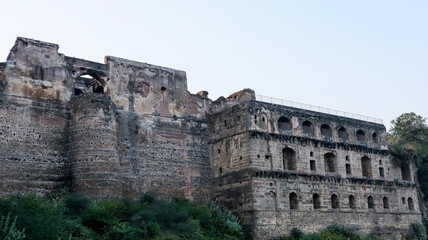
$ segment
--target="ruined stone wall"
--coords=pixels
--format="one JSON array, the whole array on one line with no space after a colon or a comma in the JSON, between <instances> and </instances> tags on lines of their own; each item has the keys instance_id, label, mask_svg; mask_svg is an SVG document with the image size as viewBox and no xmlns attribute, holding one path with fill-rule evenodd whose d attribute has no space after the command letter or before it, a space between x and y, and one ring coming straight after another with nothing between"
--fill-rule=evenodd
<instances>
[{"instance_id":1,"label":"ruined stone wall","mask_svg":"<svg viewBox=\"0 0 428 240\"><path fill-rule=\"evenodd\" d=\"M336 221L366 233L376 231L385 235L397 233L407 228L409 223L420 221L418 198L413 179L416 169L413 165L398 168L393 165L387 147L385 126L378 124L255 101L255 93L249 88L211 102L205 90L193 95L187 92L186 72L109 56L103 64L70 57L58 53L58 45L22 38L18 38L5 63L0 63L0 169L0 197L21 193L46 194L66 185L93 198L110 197L139 197L143 192L154 191L167 199L182 197L200 202L211 198L225 208L240 216L244 227L257 239L264 239L288 233L295 226L307 232L317 231Z\"/></svg>"},{"instance_id":2,"label":"ruined stone wall","mask_svg":"<svg viewBox=\"0 0 428 240\"><path fill-rule=\"evenodd\" d=\"M211 101L205 96L193 95L187 92L187 85L185 72L113 57L106 57L104 64L68 57L58 52L58 45L22 38L18 38L7 59L6 64L0 64L1 70L7 78L2 81L0 111L0 124L3 136L0 140L5 142L0 148L3 172L1 193L5 196L11 194L33 192L43 194L65 185L70 185L76 190L94 198L123 196L136 197L147 191L157 191L163 198L184 197L192 200L203 201L208 199L210 195L211 166L209 160L205 114L211 111Z\"/></svg>"},{"instance_id":3,"label":"ruined stone wall","mask_svg":"<svg viewBox=\"0 0 428 240\"><path fill-rule=\"evenodd\" d=\"M55 101L24 98L0 94L0 173L0 196L4 197L9 195L21 193L29 193L46 194L59 187L67 185L70 170L68 162L66 158L66 130L69 124L69 107Z\"/></svg>"},{"instance_id":4,"label":"ruined stone wall","mask_svg":"<svg viewBox=\"0 0 428 240\"><path fill-rule=\"evenodd\" d=\"M256 239L266 239L289 233L292 228L296 227L306 232L318 231L333 223L338 223L365 233L375 232L384 235L397 235L408 228L409 223L421 221L417 193L413 180L414 166L409 166L409 176L403 177L401 169L393 165L386 144L386 132L383 125L298 109L254 101L249 101L223 110L209 116L209 127L212 158L214 162L215 192L218 202L243 218L244 225ZM238 116L244 117L232 125L232 130L226 127ZM240 181L238 176L246 169L246 180ZM242 197L230 196L230 188L239 193ZM320 201L314 207L314 193ZM336 205L332 205L333 194L337 197ZM246 205L241 202L244 197L248 200ZM352 207L350 203L350 195L353 199ZM309 120L311 128L306 128ZM242 190L251 188L251 192ZM373 199L369 206L369 198ZM235 142L239 143L237 148Z\"/></svg>"}]
</instances>

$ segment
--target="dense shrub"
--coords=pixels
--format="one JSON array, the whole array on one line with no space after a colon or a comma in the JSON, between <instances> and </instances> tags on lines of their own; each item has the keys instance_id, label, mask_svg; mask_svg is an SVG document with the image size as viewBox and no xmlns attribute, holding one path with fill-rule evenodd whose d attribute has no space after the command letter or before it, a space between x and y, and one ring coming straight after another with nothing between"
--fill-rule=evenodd
<instances>
[{"instance_id":1,"label":"dense shrub","mask_svg":"<svg viewBox=\"0 0 428 240\"><path fill-rule=\"evenodd\" d=\"M89 239L122 239L126 240L143 239L193 239L210 240L221 239L238 240L243 239L243 232L238 218L229 213L222 212L219 207L212 204L204 205L193 204L186 200L176 199L170 203L156 198L152 192L143 196L137 201L129 199L120 199L100 200L92 202L84 196L76 194L60 194L45 198L34 196L15 196L8 199L0 200L0 239L38 239Z\"/></svg>"}]
</instances>

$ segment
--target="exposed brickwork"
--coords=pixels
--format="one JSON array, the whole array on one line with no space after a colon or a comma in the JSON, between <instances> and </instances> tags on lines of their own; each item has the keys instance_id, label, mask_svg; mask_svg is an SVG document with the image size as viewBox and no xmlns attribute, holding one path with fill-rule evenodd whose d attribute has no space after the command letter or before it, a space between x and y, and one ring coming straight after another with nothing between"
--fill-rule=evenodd
<instances>
[{"instance_id":1,"label":"exposed brickwork","mask_svg":"<svg viewBox=\"0 0 428 240\"><path fill-rule=\"evenodd\" d=\"M257 239L266 239L289 233L294 226L306 232L318 231L335 221L365 233L376 232L388 236L398 235L408 227L409 223L421 221L417 193L413 181L415 166L410 166L402 171L393 165L386 144L386 132L383 125L255 101L255 91L245 89L212 102L205 90L191 95L187 90L186 72L113 57L106 57L104 64L68 57L58 52L58 45L22 38L18 38L5 63L0 64L0 197L21 193L46 194L66 185L93 198L108 197L137 197L148 191L155 191L165 198L183 197L200 202L213 199L223 207L239 215L245 228Z\"/></svg>"}]
</instances>

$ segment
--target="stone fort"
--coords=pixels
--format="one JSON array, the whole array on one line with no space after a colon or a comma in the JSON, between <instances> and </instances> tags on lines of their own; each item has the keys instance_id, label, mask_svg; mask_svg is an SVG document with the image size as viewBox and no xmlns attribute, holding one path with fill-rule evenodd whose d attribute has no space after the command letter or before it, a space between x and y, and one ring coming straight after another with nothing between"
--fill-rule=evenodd
<instances>
[{"instance_id":1,"label":"stone fort","mask_svg":"<svg viewBox=\"0 0 428 240\"><path fill-rule=\"evenodd\" d=\"M240 217L245 228L256 239L268 239L288 233L294 226L306 232L318 231L335 222L363 233L376 233L391 237L405 232L411 223L421 221L418 193L414 183L415 167L411 165L402 167L394 167L387 144L385 127L377 121L363 120L256 100L254 90L246 89L212 101L205 90L194 94L188 92L185 72L164 67L108 56L103 64L66 56L58 52L59 45L18 37L6 61L0 64L0 197L6 197L15 194L33 193L43 195L63 187L69 187L92 198L117 197L135 198L148 191L154 191L166 199L178 197L198 202L213 200L223 208L231 211Z\"/></svg>"}]
</instances>

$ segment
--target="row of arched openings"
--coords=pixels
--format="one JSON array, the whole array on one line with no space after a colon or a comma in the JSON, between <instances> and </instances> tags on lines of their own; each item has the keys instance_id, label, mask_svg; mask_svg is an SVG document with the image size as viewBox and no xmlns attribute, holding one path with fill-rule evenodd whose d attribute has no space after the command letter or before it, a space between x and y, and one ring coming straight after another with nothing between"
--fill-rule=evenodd
<instances>
[{"instance_id":1,"label":"row of arched openings","mask_svg":"<svg viewBox=\"0 0 428 240\"><path fill-rule=\"evenodd\" d=\"M286 117L280 117L278 120L278 129L281 131L288 131L292 129L292 125L290 120ZM313 124L309 121L305 121L302 123L302 127L303 133L310 134L314 134L314 129ZM331 128L328 124L322 124L320 128L320 132L322 136L332 137L333 133L333 132ZM338 134L339 138L345 140L349 138L349 135L345 127L341 126L338 130ZM357 141L361 141L362 142L366 141L366 135L364 131L360 129L356 133L356 137ZM372 140L374 143L378 143L379 139L378 135L375 131L372 135Z\"/></svg>"},{"instance_id":2,"label":"row of arched openings","mask_svg":"<svg viewBox=\"0 0 428 240\"><path fill-rule=\"evenodd\" d=\"M299 203L297 193L293 192L289 194L290 209L298 209L299 207ZM321 208L321 204L320 195L316 193L312 195L312 200L313 208L315 209L319 209ZM336 194L332 194L330 200L331 208L334 209L338 209L340 206L339 198ZM349 207L352 209L356 209L357 208L356 203L356 199L353 195L349 195L348 199L349 203ZM367 208L369 209L373 209L375 208L375 204L373 196L368 196L367 201ZM384 209L388 209L390 208L389 203L389 199L385 196L382 200ZM408 209L410 210L414 210L414 206L413 199L409 197L407 201L408 203ZM404 205L406 200L404 197L402 200Z\"/></svg>"},{"instance_id":3,"label":"row of arched openings","mask_svg":"<svg viewBox=\"0 0 428 240\"><path fill-rule=\"evenodd\" d=\"M282 150L283 158L283 169L286 170L297 170L297 161L296 152L291 148L287 147ZM324 160L325 172L332 173L338 172L337 171L337 160L336 156L332 153L328 153L324 154ZM362 173L364 177L371 177L372 175L371 164L371 159L366 156L365 156L361 158Z\"/></svg>"}]
</instances>

